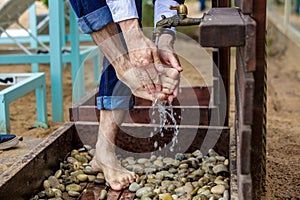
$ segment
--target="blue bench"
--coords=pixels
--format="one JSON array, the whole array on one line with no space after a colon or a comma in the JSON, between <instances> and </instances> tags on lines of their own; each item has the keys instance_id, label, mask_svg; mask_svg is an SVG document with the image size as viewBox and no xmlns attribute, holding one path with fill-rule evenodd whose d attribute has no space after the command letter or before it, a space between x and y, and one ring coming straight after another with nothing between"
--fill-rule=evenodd
<instances>
[{"instance_id":1,"label":"blue bench","mask_svg":"<svg viewBox=\"0 0 300 200\"><path fill-rule=\"evenodd\" d=\"M46 90L45 73L11 73L7 74L0 73L0 85L9 86L4 89L0 91L0 134L5 134L10 132L9 104L13 101L21 97L34 90L35 90L36 94L37 123L32 126L37 127L48 128L47 112L46 99Z\"/></svg>"}]
</instances>

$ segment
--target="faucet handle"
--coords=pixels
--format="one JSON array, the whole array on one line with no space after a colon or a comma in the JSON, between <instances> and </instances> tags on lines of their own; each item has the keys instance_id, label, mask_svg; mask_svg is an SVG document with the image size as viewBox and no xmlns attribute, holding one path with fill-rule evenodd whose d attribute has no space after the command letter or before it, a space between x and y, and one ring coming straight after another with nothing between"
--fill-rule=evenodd
<instances>
[{"instance_id":1,"label":"faucet handle","mask_svg":"<svg viewBox=\"0 0 300 200\"><path fill-rule=\"evenodd\" d=\"M188 13L188 10L186 6L187 5L181 4L177 6L174 6L170 5L169 8L171 10L177 10L178 15L185 15L185 17Z\"/></svg>"}]
</instances>

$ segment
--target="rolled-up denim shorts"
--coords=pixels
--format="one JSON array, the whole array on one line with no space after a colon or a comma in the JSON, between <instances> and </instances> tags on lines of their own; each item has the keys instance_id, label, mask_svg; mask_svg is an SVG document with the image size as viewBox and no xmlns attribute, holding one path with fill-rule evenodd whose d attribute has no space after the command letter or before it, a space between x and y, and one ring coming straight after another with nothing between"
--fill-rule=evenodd
<instances>
[{"instance_id":1,"label":"rolled-up denim shorts","mask_svg":"<svg viewBox=\"0 0 300 200\"><path fill-rule=\"evenodd\" d=\"M117 78L115 70L105 57L103 60L103 70L101 76L98 95L97 100L97 105L98 109L103 110L108 110L121 109L125 110L132 109L134 105L134 98L132 94L130 89ZM77 16L77 21L83 33L89 33L94 32L99 30L106 25L113 21L111 13L106 3L106 0L70 0L71 5ZM141 20L141 12L142 4L141 0L136 0L136 4L138 15Z\"/></svg>"}]
</instances>

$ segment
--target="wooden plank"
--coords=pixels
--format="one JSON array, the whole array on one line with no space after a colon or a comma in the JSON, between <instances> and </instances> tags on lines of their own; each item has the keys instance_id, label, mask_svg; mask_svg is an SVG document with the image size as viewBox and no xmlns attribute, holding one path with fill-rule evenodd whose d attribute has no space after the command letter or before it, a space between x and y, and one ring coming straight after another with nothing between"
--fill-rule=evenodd
<instances>
[{"instance_id":1,"label":"wooden plank","mask_svg":"<svg viewBox=\"0 0 300 200\"><path fill-rule=\"evenodd\" d=\"M122 191L114 191L116 190L109 189L107 194L107 198L105 199L110 200L118 200L121 195Z\"/></svg>"},{"instance_id":2,"label":"wooden plank","mask_svg":"<svg viewBox=\"0 0 300 200\"><path fill-rule=\"evenodd\" d=\"M238 178L238 187L240 191L239 194L239 200L246 200L253 199L252 196L252 183L251 176L249 175L239 175Z\"/></svg>"},{"instance_id":3,"label":"wooden plank","mask_svg":"<svg viewBox=\"0 0 300 200\"><path fill-rule=\"evenodd\" d=\"M251 72L255 71L256 65L256 23L249 15L245 15L241 14L241 16L245 24L246 37L245 40L245 45L244 47L240 47L241 49L243 59L245 68L247 72Z\"/></svg>"},{"instance_id":4,"label":"wooden plank","mask_svg":"<svg viewBox=\"0 0 300 200\"><path fill-rule=\"evenodd\" d=\"M100 196L102 190L106 190L106 187L104 186L100 186L92 184L89 184L87 188L86 187L86 191L81 198L81 200L97 200L101 197Z\"/></svg>"},{"instance_id":5,"label":"wooden plank","mask_svg":"<svg viewBox=\"0 0 300 200\"><path fill-rule=\"evenodd\" d=\"M135 193L131 192L127 189L125 189L122 194L119 200L133 200L135 196Z\"/></svg>"},{"instance_id":6,"label":"wooden plank","mask_svg":"<svg viewBox=\"0 0 300 200\"><path fill-rule=\"evenodd\" d=\"M246 14L251 14L253 10L253 0L235 0L235 5L240 8L243 13Z\"/></svg>"},{"instance_id":7,"label":"wooden plank","mask_svg":"<svg viewBox=\"0 0 300 200\"><path fill-rule=\"evenodd\" d=\"M236 92L239 92L239 95L236 97L242 101L241 104L242 106L240 111L239 109L239 112L243 112L243 123L246 125L252 125L253 121L253 111L254 91L254 80L253 73L249 72L245 72L245 67L244 69L242 54L240 49L237 49L236 62L237 66L236 79L235 77L236 83L234 84L237 84Z\"/></svg>"},{"instance_id":8,"label":"wooden plank","mask_svg":"<svg viewBox=\"0 0 300 200\"><path fill-rule=\"evenodd\" d=\"M256 69L254 73L255 84L254 99L254 110L255 122L252 127L252 137L251 144L252 148L251 155L251 163L254 163L251 168L251 172L253 187L252 199L261 199L261 196L264 195L265 191L266 165L266 123L266 95L267 85L266 81L267 71L267 66L265 58L266 56L265 48L266 46L266 0L253 0L253 9L252 17L257 22L256 31Z\"/></svg>"},{"instance_id":9,"label":"wooden plank","mask_svg":"<svg viewBox=\"0 0 300 200\"><path fill-rule=\"evenodd\" d=\"M209 125L209 121L211 114L218 108L214 107L209 108L206 106L172 106L173 110L175 116L174 116L178 124L193 125ZM147 106L135 106L134 109L130 110L125 116L124 122L127 123L147 123L145 124L152 123L159 123L159 113L157 107ZM78 119L75 121L99 122L100 118L100 112L96 106L78 106ZM196 123L195 118L199 119ZM154 114L152 114L153 112L154 110Z\"/></svg>"},{"instance_id":10,"label":"wooden plank","mask_svg":"<svg viewBox=\"0 0 300 200\"><path fill-rule=\"evenodd\" d=\"M208 12L203 21L200 25L200 29L199 40L201 46L206 47L215 47L219 48L222 47L243 46L245 43L245 27L244 23L239 14L238 10L233 8L211 8Z\"/></svg>"},{"instance_id":11,"label":"wooden plank","mask_svg":"<svg viewBox=\"0 0 300 200\"><path fill-rule=\"evenodd\" d=\"M176 97L172 103L173 106L193 106L197 105L202 106L207 106L209 105L211 89L213 89L209 86L198 86L194 87L182 87L179 89L179 93L177 99ZM150 106L152 105L152 101L147 100L140 98L135 98L135 105L138 106Z\"/></svg>"}]
</instances>

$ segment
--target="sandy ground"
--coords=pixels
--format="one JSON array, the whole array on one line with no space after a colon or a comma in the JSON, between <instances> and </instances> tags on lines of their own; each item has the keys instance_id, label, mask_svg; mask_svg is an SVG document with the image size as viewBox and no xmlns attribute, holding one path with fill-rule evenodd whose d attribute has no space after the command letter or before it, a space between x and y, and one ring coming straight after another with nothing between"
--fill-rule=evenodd
<instances>
[{"instance_id":1,"label":"sandy ground","mask_svg":"<svg viewBox=\"0 0 300 200\"><path fill-rule=\"evenodd\" d=\"M300 128L299 124L300 116L300 103L299 99L300 95L300 64L299 50L291 43L270 31L268 36L274 42L268 48L269 56L267 57L268 67L268 99L267 128L267 199L300 199ZM25 141L19 145L19 148L24 148L26 153L32 146L26 145L26 141L32 138L35 144L50 134L63 124L52 122L51 111L51 87L49 71L49 65L40 65L40 71L45 72L47 77L47 103L50 129L31 129L31 126L36 122L35 113L35 94L31 93L11 103L10 107L11 132L24 137ZM72 105L71 75L70 65L64 69L64 106L65 120L68 121L68 108ZM17 72L30 72L30 66L26 65L10 66L0 66L0 73ZM7 151L0 152L0 159L14 154L15 149ZM11 158L7 165L0 164L0 173L12 164L13 160ZM193 70L190 73L186 72L186 76L194 75ZM194 52L192 49L187 48L186 51Z\"/></svg>"}]
</instances>

